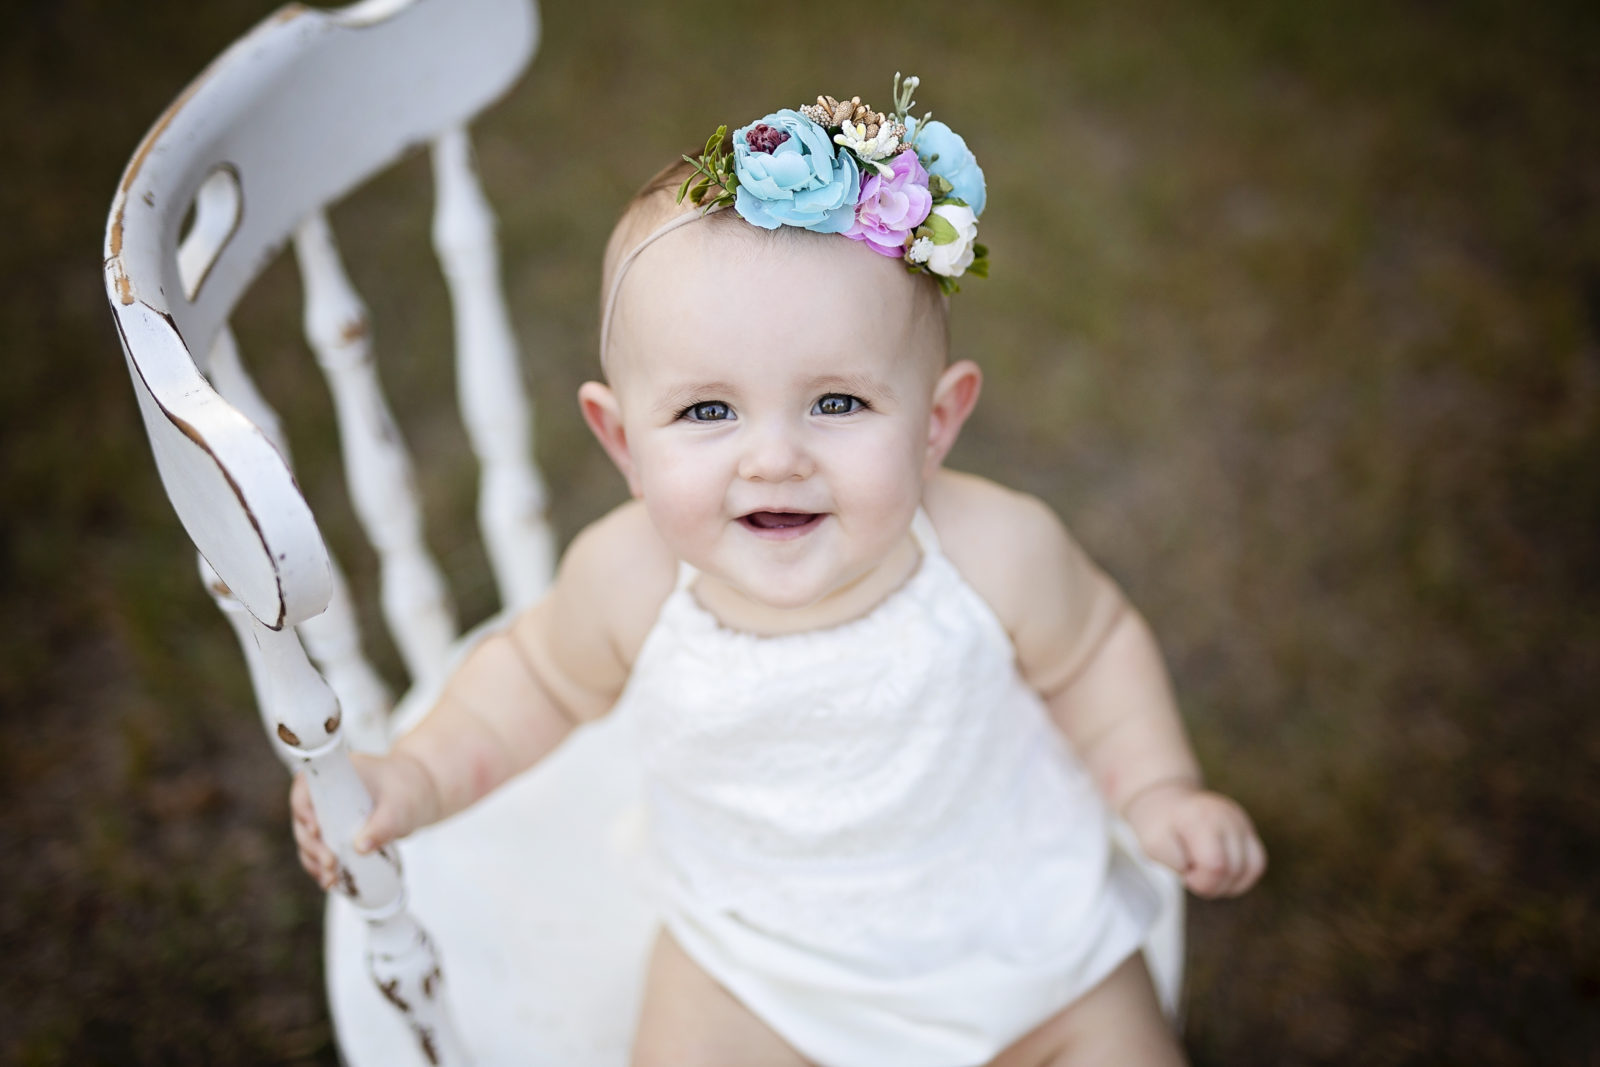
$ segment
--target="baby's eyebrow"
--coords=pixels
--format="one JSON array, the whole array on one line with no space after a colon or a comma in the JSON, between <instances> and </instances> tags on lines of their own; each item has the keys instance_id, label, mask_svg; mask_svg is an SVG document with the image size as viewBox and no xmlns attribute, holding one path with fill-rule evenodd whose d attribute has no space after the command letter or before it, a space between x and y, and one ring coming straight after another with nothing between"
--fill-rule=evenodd
<instances>
[{"instance_id":1,"label":"baby's eyebrow","mask_svg":"<svg viewBox=\"0 0 1600 1067\"><path fill-rule=\"evenodd\" d=\"M897 398L892 387L886 382L862 373L850 375L824 375L811 379L807 384L812 390L823 390L865 395L892 402Z\"/></svg>"},{"instance_id":2,"label":"baby's eyebrow","mask_svg":"<svg viewBox=\"0 0 1600 1067\"><path fill-rule=\"evenodd\" d=\"M660 397L655 406L658 411L675 415L691 404L714 399L725 399L737 392L732 384L722 381L692 382L672 387Z\"/></svg>"}]
</instances>

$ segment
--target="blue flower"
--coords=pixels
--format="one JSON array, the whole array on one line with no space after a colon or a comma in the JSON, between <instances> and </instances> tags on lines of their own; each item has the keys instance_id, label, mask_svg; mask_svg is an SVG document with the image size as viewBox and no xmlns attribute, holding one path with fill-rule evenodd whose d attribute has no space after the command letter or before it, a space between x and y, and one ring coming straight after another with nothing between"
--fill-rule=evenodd
<instances>
[{"instance_id":1,"label":"blue flower","mask_svg":"<svg viewBox=\"0 0 1600 1067\"><path fill-rule=\"evenodd\" d=\"M929 174L941 176L953 186L951 195L966 202L976 216L982 214L986 201L986 188L984 176L973 155L962 138L941 121L929 121L916 141L916 150ZM917 131L917 120L908 116L906 120L907 134L905 140L910 141Z\"/></svg>"},{"instance_id":2,"label":"blue flower","mask_svg":"<svg viewBox=\"0 0 1600 1067\"><path fill-rule=\"evenodd\" d=\"M734 209L750 223L770 230L786 224L826 233L840 233L852 227L861 184L857 166L851 154L836 150L825 129L793 110L783 109L733 132L735 165L738 181ZM752 147L748 138L753 134L757 147Z\"/></svg>"}]
</instances>

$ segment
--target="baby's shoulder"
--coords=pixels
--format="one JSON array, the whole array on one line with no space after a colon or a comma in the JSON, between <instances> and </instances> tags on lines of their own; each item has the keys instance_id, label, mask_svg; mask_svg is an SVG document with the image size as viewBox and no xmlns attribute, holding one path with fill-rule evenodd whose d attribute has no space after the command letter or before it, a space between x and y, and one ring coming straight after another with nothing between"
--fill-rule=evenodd
<instances>
[{"instance_id":1,"label":"baby's shoulder","mask_svg":"<svg viewBox=\"0 0 1600 1067\"><path fill-rule=\"evenodd\" d=\"M642 503L635 500L624 503L583 529L574 539L563 556L550 597L561 615L586 614L602 627L623 663L630 663L643 642L676 581L677 561L655 530Z\"/></svg>"},{"instance_id":2,"label":"baby's shoulder","mask_svg":"<svg viewBox=\"0 0 1600 1067\"><path fill-rule=\"evenodd\" d=\"M1014 633L1040 603L1080 593L1087 579L1098 574L1054 511L1038 498L975 475L942 469L927 485L923 504L938 536L941 548L963 577L988 604L1008 630Z\"/></svg>"}]
</instances>

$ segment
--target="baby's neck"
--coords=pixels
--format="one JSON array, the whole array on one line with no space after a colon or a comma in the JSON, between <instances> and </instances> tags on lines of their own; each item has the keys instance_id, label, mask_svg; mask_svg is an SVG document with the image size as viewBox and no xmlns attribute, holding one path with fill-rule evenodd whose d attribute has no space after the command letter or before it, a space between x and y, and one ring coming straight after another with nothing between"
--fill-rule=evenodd
<instances>
[{"instance_id":1,"label":"baby's neck","mask_svg":"<svg viewBox=\"0 0 1600 1067\"><path fill-rule=\"evenodd\" d=\"M901 542L879 563L859 579L831 593L816 603L797 609L778 608L749 598L737 589L711 575L701 574L690 589L696 601L725 627L762 636L775 636L830 628L864 617L907 582L920 566L921 552L914 537L908 532Z\"/></svg>"}]
</instances>

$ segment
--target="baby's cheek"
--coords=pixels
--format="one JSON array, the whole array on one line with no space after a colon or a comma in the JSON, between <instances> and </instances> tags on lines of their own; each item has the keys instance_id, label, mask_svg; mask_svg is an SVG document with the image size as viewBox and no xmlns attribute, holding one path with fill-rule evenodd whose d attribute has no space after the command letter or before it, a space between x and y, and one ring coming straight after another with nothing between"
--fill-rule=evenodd
<instances>
[{"instance_id":1,"label":"baby's cheek","mask_svg":"<svg viewBox=\"0 0 1600 1067\"><path fill-rule=\"evenodd\" d=\"M659 533L668 544L681 553L698 537L704 536L709 525L716 521L720 513L721 493L703 477L697 477L692 465L658 463L641 470L641 488L646 509Z\"/></svg>"}]
</instances>

